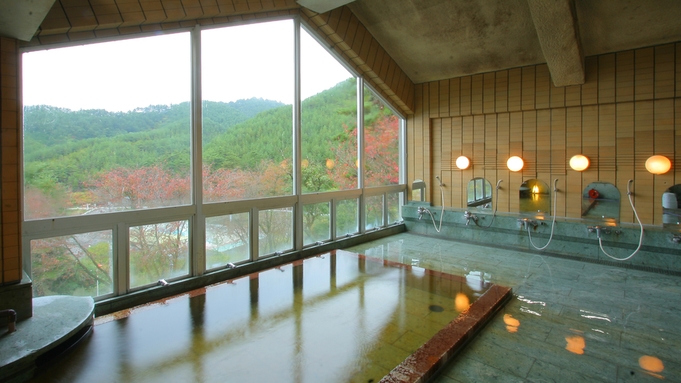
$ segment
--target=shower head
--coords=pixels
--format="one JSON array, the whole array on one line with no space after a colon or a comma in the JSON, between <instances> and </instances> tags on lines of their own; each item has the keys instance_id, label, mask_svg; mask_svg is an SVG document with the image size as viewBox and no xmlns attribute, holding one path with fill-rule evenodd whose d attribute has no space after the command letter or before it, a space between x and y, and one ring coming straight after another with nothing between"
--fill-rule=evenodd
<instances>
[{"instance_id":1,"label":"shower head","mask_svg":"<svg viewBox=\"0 0 681 383\"><path fill-rule=\"evenodd\" d=\"M438 180L440 188L441 187L445 186L444 185L439 177L439 176L434 177Z\"/></svg>"},{"instance_id":2,"label":"shower head","mask_svg":"<svg viewBox=\"0 0 681 383\"><path fill-rule=\"evenodd\" d=\"M500 179L497 181L496 188L497 190L500 189L500 185L503 181L504 180Z\"/></svg>"}]
</instances>

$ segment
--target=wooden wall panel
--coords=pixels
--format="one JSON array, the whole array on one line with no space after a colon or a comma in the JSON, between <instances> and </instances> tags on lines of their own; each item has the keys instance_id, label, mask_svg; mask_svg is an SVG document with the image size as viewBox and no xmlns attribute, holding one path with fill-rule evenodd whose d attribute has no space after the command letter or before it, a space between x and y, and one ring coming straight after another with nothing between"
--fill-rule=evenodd
<instances>
[{"instance_id":1,"label":"wooden wall panel","mask_svg":"<svg viewBox=\"0 0 681 383\"><path fill-rule=\"evenodd\" d=\"M496 180L503 179L501 187L503 187L498 191L499 195L499 202L498 211L506 212L510 211L510 192L517 190L514 186L510 184L509 178L510 172L506 166L506 161L510 156L510 117L509 113L499 113L497 116L497 155L496 163L497 175Z\"/></svg>"},{"instance_id":2,"label":"wooden wall panel","mask_svg":"<svg viewBox=\"0 0 681 383\"><path fill-rule=\"evenodd\" d=\"M653 98L654 92L654 48L647 48L643 49L635 50L634 92L635 100L648 100Z\"/></svg>"},{"instance_id":3,"label":"wooden wall panel","mask_svg":"<svg viewBox=\"0 0 681 383\"><path fill-rule=\"evenodd\" d=\"M674 97L675 91L675 50L673 44L668 44L654 48L654 98L657 99Z\"/></svg>"},{"instance_id":4,"label":"wooden wall panel","mask_svg":"<svg viewBox=\"0 0 681 383\"><path fill-rule=\"evenodd\" d=\"M530 66L528 67L523 67L521 71L521 110L535 110L535 66Z\"/></svg>"},{"instance_id":5,"label":"wooden wall panel","mask_svg":"<svg viewBox=\"0 0 681 383\"><path fill-rule=\"evenodd\" d=\"M452 152L452 118L443 118L441 124L442 133L441 134L441 151L442 155L441 159L442 163L442 181L445 185L444 202L445 206L452 206L452 174L455 168L454 162L458 154Z\"/></svg>"},{"instance_id":6,"label":"wooden wall panel","mask_svg":"<svg viewBox=\"0 0 681 383\"><path fill-rule=\"evenodd\" d=\"M616 142L616 129L617 125L615 104L605 104L598 107L598 145L597 149L598 167L598 179L614 180L616 176L617 149Z\"/></svg>"},{"instance_id":7,"label":"wooden wall panel","mask_svg":"<svg viewBox=\"0 0 681 383\"><path fill-rule=\"evenodd\" d=\"M566 108L566 149L569 157L582 152L582 109L579 107ZM582 191L585 186L582 180L583 172L567 171L567 185L569 185L569 193L566 199L566 215L570 217L581 218L582 214L581 203L581 199ZM569 198L569 196L580 196L577 198Z\"/></svg>"},{"instance_id":8,"label":"wooden wall panel","mask_svg":"<svg viewBox=\"0 0 681 383\"><path fill-rule=\"evenodd\" d=\"M442 152L443 143L442 131L443 127L443 119L439 118L431 119L431 132L430 136L432 151L431 162L432 160L432 170L433 176L438 176L442 177L442 165L443 155L447 155ZM438 183L432 183L435 195L440 194L435 192L436 186ZM433 201L440 201L441 199L434 196ZM441 202L438 202L439 205Z\"/></svg>"},{"instance_id":9,"label":"wooden wall panel","mask_svg":"<svg viewBox=\"0 0 681 383\"><path fill-rule=\"evenodd\" d=\"M495 81L495 112L504 112L508 111L508 71L500 71L496 72Z\"/></svg>"},{"instance_id":10,"label":"wooden wall panel","mask_svg":"<svg viewBox=\"0 0 681 383\"><path fill-rule=\"evenodd\" d=\"M674 125L674 99L661 99L654 101L654 154L664 155L671 159L674 159L674 142L675 138ZM657 206L661 198L655 202L655 196L661 196L667 189L675 184L674 179L674 171L659 175L654 177L653 202L653 206ZM653 220L654 224L662 224L662 211L653 207Z\"/></svg>"},{"instance_id":11,"label":"wooden wall panel","mask_svg":"<svg viewBox=\"0 0 681 383\"><path fill-rule=\"evenodd\" d=\"M550 107L551 80L549 71L547 65L540 65L536 67L536 109L546 109Z\"/></svg>"},{"instance_id":12,"label":"wooden wall panel","mask_svg":"<svg viewBox=\"0 0 681 383\"><path fill-rule=\"evenodd\" d=\"M21 149L19 143L21 129L20 92L19 86L20 66L18 51L18 40L0 37L0 143L2 155L0 161L0 179L1 183L0 192L0 285L18 282L22 279L21 251L21 187L19 171Z\"/></svg>"},{"instance_id":13,"label":"wooden wall panel","mask_svg":"<svg viewBox=\"0 0 681 383\"><path fill-rule=\"evenodd\" d=\"M460 115L471 115L471 90L472 76L461 77L460 86Z\"/></svg>"},{"instance_id":14,"label":"wooden wall panel","mask_svg":"<svg viewBox=\"0 0 681 383\"><path fill-rule=\"evenodd\" d=\"M615 54L606 54L598 57L598 104L611 103L615 103L615 61L616 57Z\"/></svg>"},{"instance_id":15,"label":"wooden wall panel","mask_svg":"<svg viewBox=\"0 0 681 383\"><path fill-rule=\"evenodd\" d=\"M451 116L461 116L460 101L460 94L461 78L450 79L449 88L450 90L449 101L450 99L449 110Z\"/></svg>"},{"instance_id":16,"label":"wooden wall panel","mask_svg":"<svg viewBox=\"0 0 681 383\"><path fill-rule=\"evenodd\" d=\"M585 58L585 72L586 82L581 87L581 105L593 105L598 103L598 90L599 86L598 75L598 57L596 56Z\"/></svg>"},{"instance_id":17,"label":"wooden wall panel","mask_svg":"<svg viewBox=\"0 0 681 383\"><path fill-rule=\"evenodd\" d=\"M455 170L453 173L450 193L453 205L449 206L465 206L465 202L463 199L464 191L466 190L463 182L464 178L466 181L471 178L468 170L461 171ZM463 149L463 118L458 116L452 118L452 141L451 145L452 149L452 153L451 157L455 158L461 155L465 155L470 158L470 153Z\"/></svg>"},{"instance_id":18,"label":"wooden wall panel","mask_svg":"<svg viewBox=\"0 0 681 383\"><path fill-rule=\"evenodd\" d=\"M681 97L681 42L675 44L676 53L675 54L675 97Z\"/></svg>"},{"instance_id":19,"label":"wooden wall panel","mask_svg":"<svg viewBox=\"0 0 681 383\"><path fill-rule=\"evenodd\" d=\"M451 125L438 122L441 138L452 143L440 145L443 167L454 157L462 154L471 157L472 169L458 172L450 162L452 178L463 190L451 191L451 207L465 208L465 187L469 179L476 176L483 176L494 185L500 178L502 182L498 209L502 212L518 212L518 187L525 180L537 177L552 187L554 179L559 179L557 215L580 219L583 188L594 181L613 183L621 193L620 222L636 222L627 197L627 187L631 179L637 209L644 224L662 224L661 195L668 187L681 182L681 158L676 155L681 149L681 102L678 98L681 93L681 42L631 51L613 53L585 59L586 82L582 85L554 87L546 65L538 65L440 81L434 84L448 89L423 93L433 104L446 101L447 105L429 105L429 112L437 111L442 119L451 117ZM663 154L673 160L673 170L667 174L654 176L645 170L644 161L653 154ZM584 172L573 171L568 165L569 157L582 153L591 159L591 166ZM520 155L525 161L525 168L517 174L506 169L506 160L513 155ZM435 135L432 149L438 151Z\"/></svg>"},{"instance_id":20,"label":"wooden wall panel","mask_svg":"<svg viewBox=\"0 0 681 383\"><path fill-rule=\"evenodd\" d=\"M449 99L450 93L449 84L449 80L441 80L439 83L439 116L450 116L449 108L450 104Z\"/></svg>"},{"instance_id":21,"label":"wooden wall panel","mask_svg":"<svg viewBox=\"0 0 681 383\"><path fill-rule=\"evenodd\" d=\"M521 73L521 69L517 68L508 71L508 94L507 99L508 111L516 111L521 110L521 85L522 78Z\"/></svg>"},{"instance_id":22,"label":"wooden wall panel","mask_svg":"<svg viewBox=\"0 0 681 383\"><path fill-rule=\"evenodd\" d=\"M616 102L626 102L634 100L634 51L627 51L625 52L620 52L616 54Z\"/></svg>"},{"instance_id":23,"label":"wooden wall panel","mask_svg":"<svg viewBox=\"0 0 681 383\"><path fill-rule=\"evenodd\" d=\"M626 193L628 181L635 178L635 174L634 170L637 163L635 156L634 121L634 104L630 102L616 104L616 114L617 130L616 134L617 154L617 171L615 184L622 194L622 200L627 197ZM626 211L621 209L620 214L621 220L625 222L633 222L634 217L631 209Z\"/></svg>"},{"instance_id":24,"label":"wooden wall panel","mask_svg":"<svg viewBox=\"0 0 681 383\"><path fill-rule=\"evenodd\" d=\"M483 75L475 75L471 77L471 113L475 115L479 115L483 113Z\"/></svg>"},{"instance_id":25,"label":"wooden wall panel","mask_svg":"<svg viewBox=\"0 0 681 383\"><path fill-rule=\"evenodd\" d=\"M552 174L554 178L559 178L560 182L558 186L559 191L558 196L559 200L557 203L557 212L558 216L566 216L566 196L569 191L569 185L566 184L566 162L569 157L566 153L566 108L556 108L550 110L551 114L550 126L551 144L550 148L551 154L550 158L551 162Z\"/></svg>"}]
</instances>

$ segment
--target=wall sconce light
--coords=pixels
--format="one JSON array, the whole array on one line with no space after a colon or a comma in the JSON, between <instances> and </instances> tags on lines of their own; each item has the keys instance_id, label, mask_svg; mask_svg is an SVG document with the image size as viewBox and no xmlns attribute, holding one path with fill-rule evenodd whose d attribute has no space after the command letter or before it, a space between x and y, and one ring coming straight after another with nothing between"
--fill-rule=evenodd
<instances>
[{"instance_id":1,"label":"wall sconce light","mask_svg":"<svg viewBox=\"0 0 681 383\"><path fill-rule=\"evenodd\" d=\"M663 174L669 171L671 167L671 161L667 157L660 155L652 155L645 163L645 167L650 173L658 175Z\"/></svg>"},{"instance_id":2,"label":"wall sconce light","mask_svg":"<svg viewBox=\"0 0 681 383\"><path fill-rule=\"evenodd\" d=\"M583 171L589 167L590 163L589 158L581 154L577 154L577 155L572 156L569 162L570 167L574 170L577 171Z\"/></svg>"},{"instance_id":3,"label":"wall sconce light","mask_svg":"<svg viewBox=\"0 0 681 383\"><path fill-rule=\"evenodd\" d=\"M520 157L516 156L511 156L507 161L507 165L508 169L514 172L518 172L522 169L524 165L524 161Z\"/></svg>"},{"instance_id":4,"label":"wall sconce light","mask_svg":"<svg viewBox=\"0 0 681 383\"><path fill-rule=\"evenodd\" d=\"M470 165L470 160L468 157L464 156L459 156L456 160L456 162L455 163L457 168L462 170L467 169Z\"/></svg>"}]
</instances>

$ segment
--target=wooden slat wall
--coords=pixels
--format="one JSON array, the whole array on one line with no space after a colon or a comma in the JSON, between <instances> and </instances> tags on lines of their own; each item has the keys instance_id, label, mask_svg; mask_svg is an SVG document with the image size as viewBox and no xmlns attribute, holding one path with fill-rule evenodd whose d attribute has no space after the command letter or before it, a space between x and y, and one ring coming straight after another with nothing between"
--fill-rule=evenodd
<instances>
[{"instance_id":1,"label":"wooden slat wall","mask_svg":"<svg viewBox=\"0 0 681 383\"><path fill-rule=\"evenodd\" d=\"M317 14L305 8L301 8L301 16L307 21L309 25L316 28L334 50L349 64L378 92L397 109L406 114L412 114L414 110L414 101L415 89L413 83L379 43L371 35L346 5L323 14ZM428 90L436 93L427 97L429 98L440 99L440 89L437 83L431 85ZM439 108L443 109L443 113L448 113L448 104L444 100ZM438 116L441 112L437 110L433 113Z\"/></svg>"},{"instance_id":2,"label":"wooden slat wall","mask_svg":"<svg viewBox=\"0 0 681 383\"><path fill-rule=\"evenodd\" d=\"M22 276L21 259L21 242L20 179L19 175L20 153L19 142L20 122L19 76L18 47L17 40L0 37L0 135L1 157L0 176L1 180L0 197L1 223L0 228L0 285L20 281Z\"/></svg>"},{"instance_id":3,"label":"wooden slat wall","mask_svg":"<svg viewBox=\"0 0 681 383\"><path fill-rule=\"evenodd\" d=\"M584 188L593 181L609 182L617 186L621 194L621 222L636 222L627 198L627 186L630 179L634 180L632 190L638 213L644 224L662 224L661 194L669 187L681 182L681 143L681 44L676 43L585 58L586 83L582 85L557 88L551 83L548 68L544 65L524 67L416 85L415 115L408 122L411 131L422 139L409 146L414 167L409 173L424 179L431 185L437 185L436 174L451 182L446 192L445 205L457 208L466 207L466 184L472 177L484 177L494 185L499 178L503 180L498 211L518 212L518 187L525 180L537 178L552 186L554 179L558 179L558 215L573 218L581 218L581 196ZM655 176L645 171L644 162L653 154L663 154L673 161L672 170L667 174ZM575 172L568 167L569 158L579 152L591 158L591 166L586 172ZM515 174L506 169L506 158L519 154L525 161L525 169ZM453 161L460 155L471 157L472 167L463 171L456 169ZM436 205L440 205L439 192L434 186L430 191L429 199ZM429 127L431 132L430 141L426 138Z\"/></svg>"},{"instance_id":4,"label":"wooden slat wall","mask_svg":"<svg viewBox=\"0 0 681 383\"><path fill-rule=\"evenodd\" d=\"M41 45L95 39L114 36L166 30L193 26L198 23L207 25L240 21L297 13L300 6L293 0L119 0L57 0L42 23L34 38L28 45Z\"/></svg>"}]
</instances>

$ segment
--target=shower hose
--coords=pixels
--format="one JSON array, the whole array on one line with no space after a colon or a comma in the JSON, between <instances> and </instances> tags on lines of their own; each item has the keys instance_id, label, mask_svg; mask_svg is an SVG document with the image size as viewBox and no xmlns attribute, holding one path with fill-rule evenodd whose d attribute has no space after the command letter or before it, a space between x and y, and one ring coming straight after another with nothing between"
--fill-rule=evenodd
<instances>
[{"instance_id":1,"label":"shower hose","mask_svg":"<svg viewBox=\"0 0 681 383\"><path fill-rule=\"evenodd\" d=\"M541 251L547 248L551 242L553 237L556 220L557 192L557 185L558 179L555 179L554 182L554 189L553 187L554 194L553 218L551 228L550 236L548 242L544 246L540 247L534 244L531 236L530 225L526 225L526 227L530 244L536 249Z\"/></svg>"},{"instance_id":2,"label":"shower hose","mask_svg":"<svg viewBox=\"0 0 681 383\"><path fill-rule=\"evenodd\" d=\"M607 253L603 247L601 235L598 235L599 246L601 250L605 255L614 260L619 261L626 261L632 258L641 248L644 234L643 226L633 202L632 198L632 194L630 187L633 182L633 179L629 179L627 186L627 193L629 201L637 221L640 227L640 234L638 246L634 252L628 256L624 258L618 258L611 255Z\"/></svg>"},{"instance_id":3,"label":"shower hose","mask_svg":"<svg viewBox=\"0 0 681 383\"><path fill-rule=\"evenodd\" d=\"M436 232L440 233L443 219L444 211L444 196L443 185L438 175L436 178L437 179L439 183L439 187L441 195L441 213L439 223L439 228L436 224L435 219L431 211L428 209L425 210L430 216L433 223L434 229L435 227Z\"/></svg>"}]
</instances>

